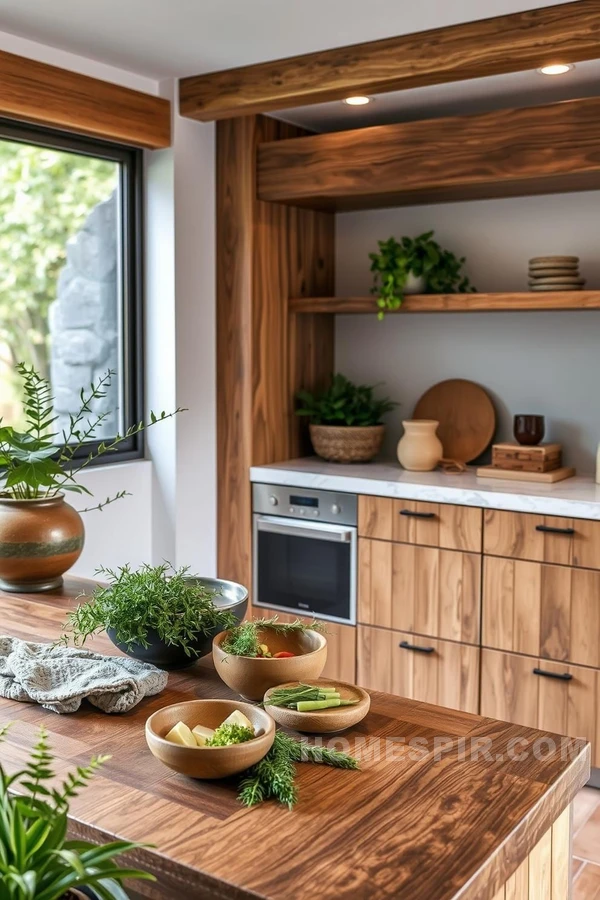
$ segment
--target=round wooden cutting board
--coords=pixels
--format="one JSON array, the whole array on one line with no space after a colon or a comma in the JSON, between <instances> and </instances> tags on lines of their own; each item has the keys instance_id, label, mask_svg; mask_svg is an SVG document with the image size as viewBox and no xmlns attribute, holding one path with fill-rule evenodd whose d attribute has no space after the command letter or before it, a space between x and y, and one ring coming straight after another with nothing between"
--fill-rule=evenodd
<instances>
[{"instance_id":1,"label":"round wooden cutting board","mask_svg":"<svg viewBox=\"0 0 600 900\"><path fill-rule=\"evenodd\" d=\"M490 445L496 429L496 413L490 397L480 385L464 379L450 379L432 386L418 401L413 414L413 419L433 419L439 422L437 433L442 442L445 458L467 463L477 459Z\"/></svg>"}]
</instances>

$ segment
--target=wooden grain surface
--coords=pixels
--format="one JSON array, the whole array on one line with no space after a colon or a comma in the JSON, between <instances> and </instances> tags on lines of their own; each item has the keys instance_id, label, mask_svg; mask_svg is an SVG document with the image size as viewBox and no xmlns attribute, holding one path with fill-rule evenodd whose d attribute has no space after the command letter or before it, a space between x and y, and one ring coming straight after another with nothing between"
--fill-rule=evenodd
<instances>
[{"instance_id":1,"label":"wooden grain surface","mask_svg":"<svg viewBox=\"0 0 600 900\"><path fill-rule=\"evenodd\" d=\"M170 674L168 687L160 697L148 699L124 716L107 716L87 706L73 716L58 716L32 705L0 700L0 722L15 721L8 740L0 749L2 760L9 770L21 763L40 723L49 729L60 775L75 763L85 762L93 751L113 754L90 788L72 804L71 825L75 833L99 840L115 836L154 842L157 847L135 853L135 861L158 875L160 885L143 889L149 897L193 900L206 898L296 900L300 896L358 900L393 897L397 900L490 900L527 856L589 777L589 750L583 742L569 741L564 759L558 751L543 758L508 759L508 742L518 736L532 741L544 736L539 731L376 693L370 713L360 725L345 735L349 748L362 757L362 772L354 773L300 765L299 782L301 800L294 814L271 803L250 811L238 806L235 783L197 783L168 772L146 749L142 725L151 712L179 700L231 696L207 662L184 672ZM82 585L69 580L65 595L0 595L2 631L22 638L51 640L59 636L61 620ZM489 741L491 757L461 758L461 738ZM376 737L393 741L388 759L360 747L360 740ZM425 742L420 754L399 741L417 738ZM447 741L436 762L432 748L435 738ZM97 650L113 650L104 638L94 642Z\"/></svg>"},{"instance_id":2,"label":"wooden grain surface","mask_svg":"<svg viewBox=\"0 0 600 900\"><path fill-rule=\"evenodd\" d=\"M493 312L551 310L576 310L600 308L600 291L575 291L571 292L532 292L457 294L446 294L406 295L400 309L386 312L386 314L449 312ZM349 314L375 314L377 309L375 296L369 297L292 297L289 302L290 312L308 315L316 313Z\"/></svg>"},{"instance_id":3,"label":"wooden grain surface","mask_svg":"<svg viewBox=\"0 0 600 900\"><path fill-rule=\"evenodd\" d=\"M317 208L341 210L378 207L589 189L600 188L600 161L597 151L600 134L600 97L519 109L504 109L476 115L448 117L378 126L262 144L258 149L258 194L261 199Z\"/></svg>"},{"instance_id":4,"label":"wooden grain surface","mask_svg":"<svg viewBox=\"0 0 600 900\"><path fill-rule=\"evenodd\" d=\"M171 106L168 100L84 75L0 50L0 116L38 124L149 149L167 148L171 141Z\"/></svg>"},{"instance_id":5,"label":"wooden grain surface","mask_svg":"<svg viewBox=\"0 0 600 900\"><path fill-rule=\"evenodd\" d=\"M301 134L300 130L273 119L249 116L220 123L217 129L217 379L218 575L251 585L251 493L248 475L249 466L267 464L302 455L307 449L306 439L292 410L297 389L321 387L333 370L333 317L325 314L299 318L288 314L286 299L291 295L333 292L334 221L331 215L257 201L255 178L256 147L261 141Z\"/></svg>"},{"instance_id":6,"label":"wooden grain surface","mask_svg":"<svg viewBox=\"0 0 600 900\"><path fill-rule=\"evenodd\" d=\"M182 114L202 121L340 99L350 95L378 93L531 69L556 61L575 62L600 56L600 9L596 0L579 1L350 46L181 79L180 88L180 106Z\"/></svg>"},{"instance_id":7,"label":"wooden grain surface","mask_svg":"<svg viewBox=\"0 0 600 900\"><path fill-rule=\"evenodd\" d=\"M418 400L411 418L434 420L438 422L436 433L443 446L443 456L447 459L468 463L479 457L490 445L496 429L496 413L491 398L484 388L475 382L464 379L456 378L442 381L430 387Z\"/></svg>"},{"instance_id":8,"label":"wooden grain surface","mask_svg":"<svg viewBox=\"0 0 600 900\"><path fill-rule=\"evenodd\" d=\"M484 553L499 556L594 569L600 569L600 521L578 519L494 510L486 510L484 514ZM552 532L544 529L557 529Z\"/></svg>"},{"instance_id":9,"label":"wooden grain surface","mask_svg":"<svg viewBox=\"0 0 600 900\"><path fill-rule=\"evenodd\" d=\"M416 544L480 553L482 544L482 510L478 508L446 504L439 504L422 501L397 500L360 494L358 505L358 532L360 536L405 543Z\"/></svg>"}]
</instances>

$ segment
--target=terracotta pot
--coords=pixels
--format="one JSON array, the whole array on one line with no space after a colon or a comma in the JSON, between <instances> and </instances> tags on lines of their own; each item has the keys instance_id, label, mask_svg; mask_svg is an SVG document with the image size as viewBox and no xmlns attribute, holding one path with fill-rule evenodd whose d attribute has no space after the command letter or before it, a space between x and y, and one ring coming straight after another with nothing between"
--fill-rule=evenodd
<instances>
[{"instance_id":1,"label":"terracotta pot","mask_svg":"<svg viewBox=\"0 0 600 900\"><path fill-rule=\"evenodd\" d=\"M367 426L362 427L311 425L309 429L313 447L318 456L326 460L343 463L368 462L380 451L385 431L385 425Z\"/></svg>"},{"instance_id":2,"label":"terracotta pot","mask_svg":"<svg viewBox=\"0 0 600 900\"><path fill-rule=\"evenodd\" d=\"M79 513L66 503L63 495L47 499L29 500L15 500L0 496L0 588L6 591L23 592L37 592L55 589L63 583L62 575L79 559L84 543L84 525Z\"/></svg>"},{"instance_id":3,"label":"terracotta pot","mask_svg":"<svg viewBox=\"0 0 600 900\"><path fill-rule=\"evenodd\" d=\"M435 469L443 455L443 445L435 433L440 422L433 420L427 420L408 420L403 422L405 432L398 444L397 451L398 459L403 468L409 471L430 471Z\"/></svg>"},{"instance_id":4,"label":"terracotta pot","mask_svg":"<svg viewBox=\"0 0 600 900\"><path fill-rule=\"evenodd\" d=\"M294 681L310 683L321 675L327 661L327 641L325 636L316 631L309 631L284 635L269 629L259 632L260 641L267 644L273 654L285 650L289 650L296 655L286 658L267 658L235 656L225 653L221 645L229 632L222 632L213 639L213 656L216 672L227 685L246 699L257 701L262 700L267 690L278 685Z\"/></svg>"}]
</instances>

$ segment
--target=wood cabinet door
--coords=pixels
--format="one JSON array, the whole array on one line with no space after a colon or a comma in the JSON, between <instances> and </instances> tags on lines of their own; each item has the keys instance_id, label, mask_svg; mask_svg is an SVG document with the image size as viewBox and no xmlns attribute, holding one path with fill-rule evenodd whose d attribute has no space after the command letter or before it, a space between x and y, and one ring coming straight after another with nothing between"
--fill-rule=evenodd
<instances>
[{"instance_id":1,"label":"wood cabinet door","mask_svg":"<svg viewBox=\"0 0 600 900\"><path fill-rule=\"evenodd\" d=\"M481 715L487 716L568 736L584 738L592 742L592 765L600 766L599 701L599 672L594 669L564 664L543 659L534 659L510 653L504 653L483 648L481 665Z\"/></svg>"},{"instance_id":2,"label":"wood cabinet door","mask_svg":"<svg viewBox=\"0 0 600 900\"><path fill-rule=\"evenodd\" d=\"M596 521L493 510L486 510L484 517L484 537L483 546L485 554L577 567L600 569L600 522Z\"/></svg>"},{"instance_id":3,"label":"wood cabinet door","mask_svg":"<svg viewBox=\"0 0 600 900\"><path fill-rule=\"evenodd\" d=\"M482 642L484 646L587 666L600 667L600 572L591 570L491 557L484 557L482 621Z\"/></svg>"},{"instance_id":4,"label":"wood cabinet door","mask_svg":"<svg viewBox=\"0 0 600 900\"><path fill-rule=\"evenodd\" d=\"M356 679L356 633L357 629L353 626L335 622L323 621L327 643L327 661L321 677L329 678L354 683ZM306 622L312 621L310 618L271 610L255 606L252 611L255 616L264 616L277 615L280 621L285 622L294 621L298 618Z\"/></svg>"},{"instance_id":5,"label":"wood cabinet door","mask_svg":"<svg viewBox=\"0 0 600 900\"><path fill-rule=\"evenodd\" d=\"M480 613L481 557L477 554L404 544L394 544L360 538L359 545L358 617L361 623L478 645L480 638Z\"/></svg>"},{"instance_id":6,"label":"wood cabinet door","mask_svg":"<svg viewBox=\"0 0 600 900\"><path fill-rule=\"evenodd\" d=\"M416 501L393 500L392 537L393 541L481 553L482 545L482 510L479 508L446 504L439 504Z\"/></svg>"},{"instance_id":7,"label":"wood cabinet door","mask_svg":"<svg viewBox=\"0 0 600 900\"><path fill-rule=\"evenodd\" d=\"M399 695L408 698L474 713L478 712L479 698L479 667L480 651L478 647L446 641L416 638L413 634L373 627L358 626L358 654L357 677L358 683L365 687Z\"/></svg>"}]
</instances>

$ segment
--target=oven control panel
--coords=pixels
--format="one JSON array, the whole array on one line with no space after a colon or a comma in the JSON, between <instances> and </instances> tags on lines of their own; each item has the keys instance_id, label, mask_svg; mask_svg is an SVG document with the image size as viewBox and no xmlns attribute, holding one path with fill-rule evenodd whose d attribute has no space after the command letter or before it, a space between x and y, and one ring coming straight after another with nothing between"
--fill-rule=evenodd
<instances>
[{"instance_id":1,"label":"oven control panel","mask_svg":"<svg viewBox=\"0 0 600 900\"><path fill-rule=\"evenodd\" d=\"M355 526L357 522L357 495L351 494L314 490L276 485L260 484L254 483L253 488L253 512L291 518L304 519Z\"/></svg>"}]
</instances>

